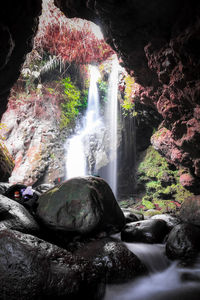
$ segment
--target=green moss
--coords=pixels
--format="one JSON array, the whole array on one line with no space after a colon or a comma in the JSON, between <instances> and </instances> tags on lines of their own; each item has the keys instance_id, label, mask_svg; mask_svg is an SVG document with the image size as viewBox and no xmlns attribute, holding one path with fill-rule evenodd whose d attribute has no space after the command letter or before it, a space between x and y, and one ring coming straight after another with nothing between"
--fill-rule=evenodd
<instances>
[{"instance_id":1,"label":"green moss","mask_svg":"<svg viewBox=\"0 0 200 300\"><path fill-rule=\"evenodd\" d=\"M155 207L155 205L151 202L144 199L142 201L142 205L143 205L148 209L154 209Z\"/></svg>"},{"instance_id":2,"label":"green moss","mask_svg":"<svg viewBox=\"0 0 200 300\"><path fill-rule=\"evenodd\" d=\"M147 183L146 186L147 193L150 192L148 193L154 192L158 189L160 189L161 185L160 186L160 182L155 181L151 181Z\"/></svg>"},{"instance_id":3,"label":"green moss","mask_svg":"<svg viewBox=\"0 0 200 300\"><path fill-rule=\"evenodd\" d=\"M151 210L144 211L144 216L149 217L151 217L155 215L161 214L163 213L159 210L153 209L149 209Z\"/></svg>"},{"instance_id":4,"label":"green moss","mask_svg":"<svg viewBox=\"0 0 200 300\"><path fill-rule=\"evenodd\" d=\"M183 187L179 182L179 171L170 169L170 166L164 157L162 157L151 145L147 150L145 156L143 160L140 164L138 168L138 183L142 183L145 187L146 193L142 199L141 204L150 209L156 206L156 207L164 212L172 211L176 211L178 206L177 203L180 204L186 199L193 195Z\"/></svg>"}]
</instances>

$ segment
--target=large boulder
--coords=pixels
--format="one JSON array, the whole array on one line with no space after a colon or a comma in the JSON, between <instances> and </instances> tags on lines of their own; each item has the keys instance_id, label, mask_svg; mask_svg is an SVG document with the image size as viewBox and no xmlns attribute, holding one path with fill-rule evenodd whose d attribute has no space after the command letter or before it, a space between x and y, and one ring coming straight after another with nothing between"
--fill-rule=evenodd
<instances>
[{"instance_id":1,"label":"large boulder","mask_svg":"<svg viewBox=\"0 0 200 300\"><path fill-rule=\"evenodd\" d=\"M33 300L67 299L71 300L80 299L102 299L102 294L105 290L103 281L101 283L102 274L102 270L100 266L96 266L80 257L74 256L67 251L33 236L14 231L6 230L0 231L0 282L1 280L0 291L1 299L10 300ZM100 292L101 297L98 296Z\"/></svg>"},{"instance_id":2,"label":"large boulder","mask_svg":"<svg viewBox=\"0 0 200 300\"><path fill-rule=\"evenodd\" d=\"M5 229L11 229L26 233L35 233L39 231L39 227L37 223L34 219L32 215L20 204L15 201L8 198L2 195L0 195L0 230Z\"/></svg>"},{"instance_id":3,"label":"large boulder","mask_svg":"<svg viewBox=\"0 0 200 300\"><path fill-rule=\"evenodd\" d=\"M127 248L121 241L111 238L103 238L103 239L92 241L83 245L80 245L78 249L73 253L83 257L93 263L97 265L102 265L106 271L106 283L120 283L125 282L138 276L142 275L147 272L146 268L141 262L137 256L129 250Z\"/></svg>"},{"instance_id":4,"label":"large boulder","mask_svg":"<svg viewBox=\"0 0 200 300\"><path fill-rule=\"evenodd\" d=\"M145 220L126 224L124 228L121 233L121 239L126 242L133 242L152 243L161 243L168 232L168 228L166 222L163 220L153 220L149 219L151 220Z\"/></svg>"},{"instance_id":5,"label":"large boulder","mask_svg":"<svg viewBox=\"0 0 200 300\"><path fill-rule=\"evenodd\" d=\"M179 259L190 258L196 255L197 253L200 249L200 227L190 224L179 224L173 228L168 237L166 245L166 252L167 256L171 259Z\"/></svg>"},{"instance_id":6,"label":"large boulder","mask_svg":"<svg viewBox=\"0 0 200 300\"><path fill-rule=\"evenodd\" d=\"M37 214L41 221L48 227L56 231L69 232L76 234L87 234L104 231L104 232L113 233L118 232L125 226L125 218L120 208L110 187L102 178L91 176L85 177L78 177L68 180L43 194L39 198L38 203Z\"/></svg>"}]
</instances>

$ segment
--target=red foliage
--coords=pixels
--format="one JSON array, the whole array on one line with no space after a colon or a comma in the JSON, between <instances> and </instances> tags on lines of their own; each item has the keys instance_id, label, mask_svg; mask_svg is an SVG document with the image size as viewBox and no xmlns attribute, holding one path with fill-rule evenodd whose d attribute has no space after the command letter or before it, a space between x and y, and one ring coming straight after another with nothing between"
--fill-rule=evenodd
<instances>
[{"instance_id":1,"label":"red foliage","mask_svg":"<svg viewBox=\"0 0 200 300\"><path fill-rule=\"evenodd\" d=\"M64 61L72 62L74 61L78 63L85 64L96 62L100 62L106 60L110 56L114 54L114 52L105 42L102 37L100 40L95 34L91 22L75 19L71 20L66 18L52 3L48 1L43 9L43 13L40 20L40 24L38 33L35 39L35 48L47 51L53 55L60 57Z\"/></svg>"}]
</instances>

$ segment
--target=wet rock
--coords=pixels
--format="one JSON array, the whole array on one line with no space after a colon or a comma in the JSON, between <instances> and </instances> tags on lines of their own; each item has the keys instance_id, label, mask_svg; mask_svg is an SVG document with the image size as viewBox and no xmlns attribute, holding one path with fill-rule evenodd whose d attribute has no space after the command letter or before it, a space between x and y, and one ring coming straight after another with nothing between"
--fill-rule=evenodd
<instances>
[{"instance_id":1,"label":"wet rock","mask_svg":"<svg viewBox=\"0 0 200 300\"><path fill-rule=\"evenodd\" d=\"M101 268L93 265L82 258L76 257L72 255L67 251L30 235L20 233L16 231L2 230L0 233L0 277L1 283L0 288L0 292L3 297L2 299L8 300L57 299L81 299L85 297L88 299L101 299L104 292L104 285L101 279Z\"/></svg>"},{"instance_id":2,"label":"wet rock","mask_svg":"<svg viewBox=\"0 0 200 300\"><path fill-rule=\"evenodd\" d=\"M0 193L1 195L4 194L11 185L12 184L8 183L1 182L0 185Z\"/></svg>"},{"instance_id":3,"label":"wet rock","mask_svg":"<svg viewBox=\"0 0 200 300\"><path fill-rule=\"evenodd\" d=\"M142 214L140 215L132 212L131 210L127 209L122 209L122 210L124 214L126 223L127 223L135 222L141 220L142 216L144 219L144 216Z\"/></svg>"},{"instance_id":4,"label":"wet rock","mask_svg":"<svg viewBox=\"0 0 200 300\"><path fill-rule=\"evenodd\" d=\"M151 217L162 213L160 212L162 211L155 209L151 208L153 209L148 209L148 210L144 212L145 218L146 219L152 218Z\"/></svg>"},{"instance_id":5,"label":"wet rock","mask_svg":"<svg viewBox=\"0 0 200 300\"><path fill-rule=\"evenodd\" d=\"M37 215L46 226L54 230L65 232L70 232L76 234L89 234L93 232L97 232L104 231L110 233L119 232L125 224L125 218L108 184L101 178L92 176L80 177L73 178L48 191L40 196L38 202Z\"/></svg>"},{"instance_id":6,"label":"wet rock","mask_svg":"<svg viewBox=\"0 0 200 300\"><path fill-rule=\"evenodd\" d=\"M105 269L106 275L106 279L107 283L118 283L125 282L129 280L138 276L142 275L147 272L146 268L141 262L137 256L127 249L125 245L119 241L112 238L106 238L90 242L80 247L74 254L81 256L88 260L92 263L96 265L101 265Z\"/></svg>"},{"instance_id":7,"label":"wet rock","mask_svg":"<svg viewBox=\"0 0 200 300\"><path fill-rule=\"evenodd\" d=\"M163 220L165 221L169 229L171 230L172 228L180 223L180 220L179 219L168 214L159 214L161 215L156 215L151 218L151 219L158 220L158 219Z\"/></svg>"},{"instance_id":8,"label":"wet rock","mask_svg":"<svg viewBox=\"0 0 200 300\"><path fill-rule=\"evenodd\" d=\"M142 220L144 221L135 222L127 224L124 228L121 233L121 239L126 242L134 242L155 243L161 243L168 232L168 228L166 222L163 220Z\"/></svg>"},{"instance_id":9,"label":"wet rock","mask_svg":"<svg viewBox=\"0 0 200 300\"><path fill-rule=\"evenodd\" d=\"M2 195L0 195L0 230L5 229L11 229L26 233L35 233L39 231L39 227L37 223L34 219L32 215L20 204Z\"/></svg>"},{"instance_id":10,"label":"wet rock","mask_svg":"<svg viewBox=\"0 0 200 300\"><path fill-rule=\"evenodd\" d=\"M39 193L40 195L44 193L54 187L54 185L52 184L42 184L38 186L35 188L35 191Z\"/></svg>"},{"instance_id":11,"label":"wet rock","mask_svg":"<svg viewBox=\"0 0 200 300\"><path fill-rule=\"evenodd\" d=\"M179 224L173 228L168 237L166 245L166 252L167 256L171 259L177 259L190 258L197 254L197 253L200 249L200 227L195 226L191 224Z\"/></svg>"},{"instance_id":12,"label":"wet rock","mask_svg":"<svg viewBox=\"0 0 200 300\"><path fill-rule=\"evenodd\" d=\"M181 207L180 212L180 214L179 214L182 221L185 222L190 223L194 225L200 226L200 196L194 196L185 200Z\"/></svg>"}]
</instances>

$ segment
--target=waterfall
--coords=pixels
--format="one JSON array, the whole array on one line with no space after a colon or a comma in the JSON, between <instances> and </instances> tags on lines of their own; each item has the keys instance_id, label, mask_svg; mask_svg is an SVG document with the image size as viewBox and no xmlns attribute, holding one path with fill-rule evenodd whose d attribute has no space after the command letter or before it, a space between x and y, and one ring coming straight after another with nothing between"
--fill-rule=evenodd
<instances>
[{"instance_id":1,"label":"waterfall","mask_svg":"<svg viewBox=\"0 0 200 300\"><path fill-rule=\"evenodd\" d=\"M97 127L101 125L101 120L99 112L99 98L97 85L97 81L100 75L98 68L94 66L90 66L90 83L88 97L88 104L87 108L86 113L82 121L82 124L78 124L75 130L77 133L67 140L65 144L66 154L66 177L67 179L78 176L83 176L91 172L87 167L87 161L86 153L91 151L87 151L86 147L90 146L89 143L90 136L94 133Z\"/></svg>"},{"instance_id":2,"label":"waterfall","mask_svg":"<svg viewBox=\"0 0 200 300\"><path fill-rule=\"evenodd\" d=\"M110 145L109 144L110 152L110 163L108 167L107 176L107 180L112 189L113 193L117 198L117 125L118 107L118 103L117 99L118 93L118 74L119 66L117 57L115 57L112 63L112 68L109 80L108 95L108 96L107 119L109 135Z\"/></svg>"}]
</instances>

